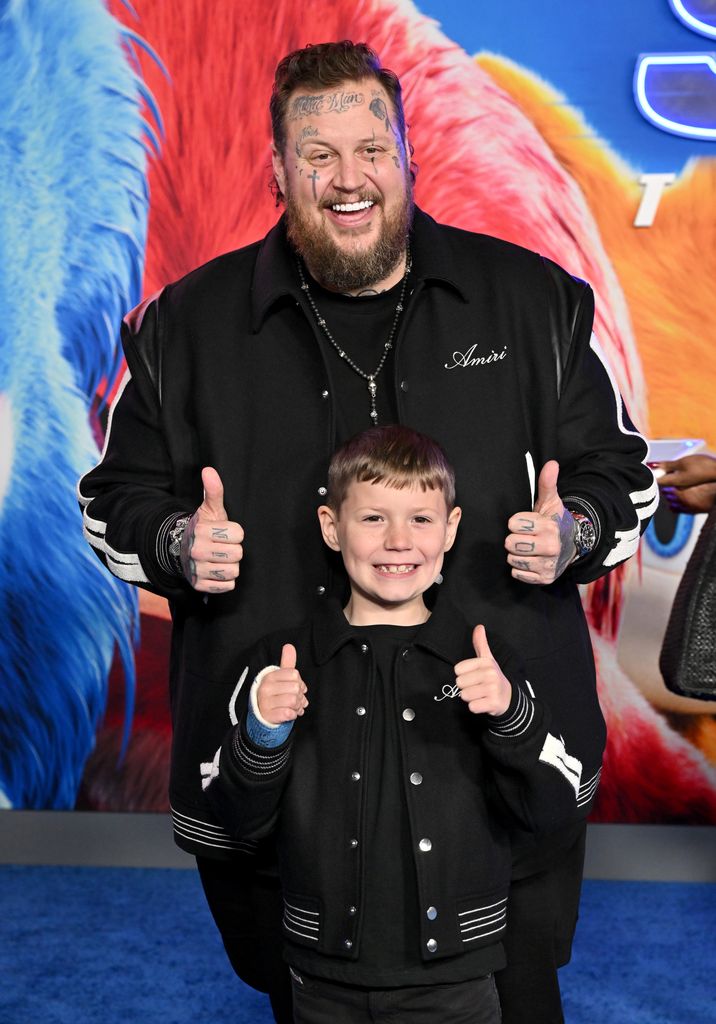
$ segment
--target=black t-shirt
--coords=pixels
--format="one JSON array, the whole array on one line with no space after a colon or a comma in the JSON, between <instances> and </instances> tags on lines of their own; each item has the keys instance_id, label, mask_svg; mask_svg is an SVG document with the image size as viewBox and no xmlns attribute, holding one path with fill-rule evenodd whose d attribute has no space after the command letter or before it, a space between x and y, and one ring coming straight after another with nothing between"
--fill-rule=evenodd
<instances>
[{"instance_id":1,"label":"black t-shirt","mask_svg":"<svg viewBox=\"0 0 716 1024\"><path fill-rule=\"evenodd\" d=\"M304 972L356 987L383 988L459 982L483 976L504 966L504 954L499 944L447 958L425 962L421 955L417 882L413 858L398 732L399 708L393 683L395 662L405 644L412 642L421 626L376 625L353 627L358 638L371 646L375 660L373 710L365 772L366 792L366 833L364 885L359 959L353 962L320 954L289 945L287 958L292 965Z\"/></svg>"},{"instance_id":2,"label":"black t-shirt","mask_svg":"<svg viewBox=\"0 0 716 1024\"><path fill-rule=\"evenodd\" d=\"M333 338L359 368L367 374L373 374L383 355L385 344L389 337L401 291L401 281L390 289L377 295L352 297L327 291L310 278L309 287L317 308ZM357 433L374 425L370 417L371 403L367 381L339 356L322 329L318 328L320 342L336 395L336 443L340 444ZM394 349L391 348L377 378L376 405L379 425L394 423L397 419L394 388Z\"/></svg>"}]
</instances>

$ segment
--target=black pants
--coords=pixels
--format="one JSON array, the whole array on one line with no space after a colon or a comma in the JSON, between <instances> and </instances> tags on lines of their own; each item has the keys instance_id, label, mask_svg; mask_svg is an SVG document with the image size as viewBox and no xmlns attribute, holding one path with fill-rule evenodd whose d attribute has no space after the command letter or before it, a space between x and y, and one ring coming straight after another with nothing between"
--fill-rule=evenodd
<instances>
[{"instance_id":1,"label":"black pants","mask_svg":"<svg viewBox=\"0 0 716 1024\"><path fill-rule=\"evenodd\" d=\"M583 873L586 835L586 826L567 852L560 852L549 869L512 882L509 895L507 936L503 941L507 960L507 966L495 975L502 1008L503 1024L564 1024L557 969L569 962L577 920Z\"/></svg>"},{"instance_id":2,"label":"black pants","mask_svg":"<svg viewBox=\"0 0 716 1024\"><path fill-rule=\"evenodd\" d=\"M202 884L208 904L220 933L228 957L235 972L246 984L269 995L276 1024L293 1024L291 981L287 965L282 957L283 941L280 927L283 913L283 904L277 872L274 867L264 864L251 855L242 855L235 861L228 862L202 857L196 858Z\"/></svg>"},{"instance_id":3,"label":"black pants","mask_svg":"<svg viewBox=\"0 0 716 1024\"><path fill-rule=\"evenodd\" d=\"M295 1024L400 1024L405 1021L409 1024L500 1024L500 1006L493 975L460 983L368 990L337 984L292 970L293 983Z\"/></svg>"},{"instance_id":4,"label":"black pants","mask_svg":"<svg viewBox=\"0 0 716 1024\"><path fill-rule=\"evenodd\" d=\"M561 852L550 869L513 882L510 890L507 935L504 941L509 966L495 975L502 1008L502 1024L564 1024L556 969L569 961L581 890L585 831L566 854ZM196 858L208 903L234 970L243 981L260 991L269 992L276 1024L293 1024L291 985L288 969L282 957L281 923L283 907L278 880L274 869L248 856L231 863L205 858Z\"/></svg>"}]
</instances>

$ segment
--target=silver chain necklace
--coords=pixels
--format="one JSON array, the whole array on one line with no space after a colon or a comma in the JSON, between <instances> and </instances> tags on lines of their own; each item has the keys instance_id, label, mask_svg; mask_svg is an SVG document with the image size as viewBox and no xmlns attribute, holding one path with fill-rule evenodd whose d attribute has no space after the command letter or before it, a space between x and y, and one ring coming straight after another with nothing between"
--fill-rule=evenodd
<instances>
[{"instance_id":1,"label":"silver chain necklace","mask_svg":"<svg viewBox=\"0 0 716 1024\"><path fill-rule=\"evenodd\" d=\"M370 415L373 425L378 425L378 414L376 405L377 385L377 378L383 367L393 343L399 319L404 307L404 301L408 278L412 264L409 245L406 250L406 266L402 281L399 299L396 307L391 329L380 359L372 373L368 373L361 369L340 346L333 337L324 319L321 315L310 292L303 270L302 261L297 257L297 266L302 289L305 293L317 323L322 330L337 353L357 374L367 382L370 399Z\"/></svg>"}]
</instances>

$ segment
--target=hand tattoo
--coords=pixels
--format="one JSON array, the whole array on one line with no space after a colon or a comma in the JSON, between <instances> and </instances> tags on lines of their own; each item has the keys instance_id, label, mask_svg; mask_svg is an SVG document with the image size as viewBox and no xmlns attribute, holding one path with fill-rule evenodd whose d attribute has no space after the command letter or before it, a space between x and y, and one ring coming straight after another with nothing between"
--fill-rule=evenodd
<instances>
[{"instance_id":1,"label":"hand tattoo","mask_svg":"<svg viewBox=\"0 0 716 1024\"><path fill-rule=\"evenodd\" d=\"M213 539L216 539L228 541L228 528L212 528L211 531Z\"/></svg>"},{"instance_id":2,"label":"hand tattoo","mask_svg":"<svg viewBox=\"0 0 716 1024\"><path fill-rule=\"evenodd\" d=\"M555 572L555 579L559 577L574 559L576 552L575 541L576 523L570 511L565 508L561 517L556 513L551 516L552 520L556 522L559 528L560 552L556 561Z\"/></svg>"},{"instance_id":3,"label":"hand tattoo","mask_svg":"<svg viewBox=\"0 0 716 1024\"><path fill-rule=\"evenodd\" d=\"M522 554L530 554L534 552L535 548L535 542L520 541L515 544L515 552Z\"/></svg>"},{"instance_id":4,"label":"hand tattoo","mask_svg":"<svg viewBox=\"0 0 716 1024\"><path fill-rule=\"evenodd\" d=\"M227 578L224 569L213 569L209 571L209 577L219 580L225 581Z\"/></svg>"}]
</instances>

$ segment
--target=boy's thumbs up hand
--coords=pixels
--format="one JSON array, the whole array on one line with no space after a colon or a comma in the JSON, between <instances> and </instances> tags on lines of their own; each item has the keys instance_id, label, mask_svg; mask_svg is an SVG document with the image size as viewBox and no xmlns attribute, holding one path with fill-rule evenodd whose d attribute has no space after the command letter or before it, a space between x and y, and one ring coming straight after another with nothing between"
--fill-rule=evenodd
<instances>
[{"instance_id":1,"label":"boy's thumbs up hand","mask_svg":"<svg viewBox=\"0 0 716 1024\"><path fill-rule=\"evenodd\" d=\"M484 625L478 624L473 631L472 642L476 657L461 661L455 667L456 684L459 688L461 699L467 703L471 712L481 714L501 715L507 711L511 701L512 687L495 660L489 646Z\"/></svg>"},{"instance_id":2,"label":"boy's thumbs up hand","mask_svg":"<svg viewBox=\"0 0 716 1024\"><path fill-rule=\"evenodd\" d=\"M297 653L295 647L289 643L282 646L282 652L280 662L280 669L295 669L297 662Z\"/></svg>"},{"instance_id":3,"label":"boy's thumbs up hand","mask_svg":"<svg viewBox=\"0 0 716 1024\"><path fill-rule=\"evenodd\" d=\"M473 647L477 658L492 658L492 653L489 646L484 625L480 624L474 628L472 637Z\"/></svg>"},{"instance_id":4,"label":"boy's thumbs up hand","mask_svg":"<svg viewBox=\"0 0 716 1024\"><path fill-rule=\"evenodd\" d=\"M308 704L306 697L307 688L297 668L297 653L293 644L283 644L279 668L267 673L262 679L257 689L257 702L260 715L266 722L275 725L294 720L303 713Z\"/></svg>"},{"instance_id":5,"label":"boy's thumbs up hand","mask_svg":"<svg viewBox=\"0 0 716 1024\"><path fill-rule=\"evenodd\" d=\"M227 592L234 589L243 552L244 531L238 523L228 520L224 504L224 486L218 473L213 467L205 467L202 471L204 499L185 527L180 546L180 559L184 575L194 589L201 592L216 594Z\"/></svg>"}]
</instances>

